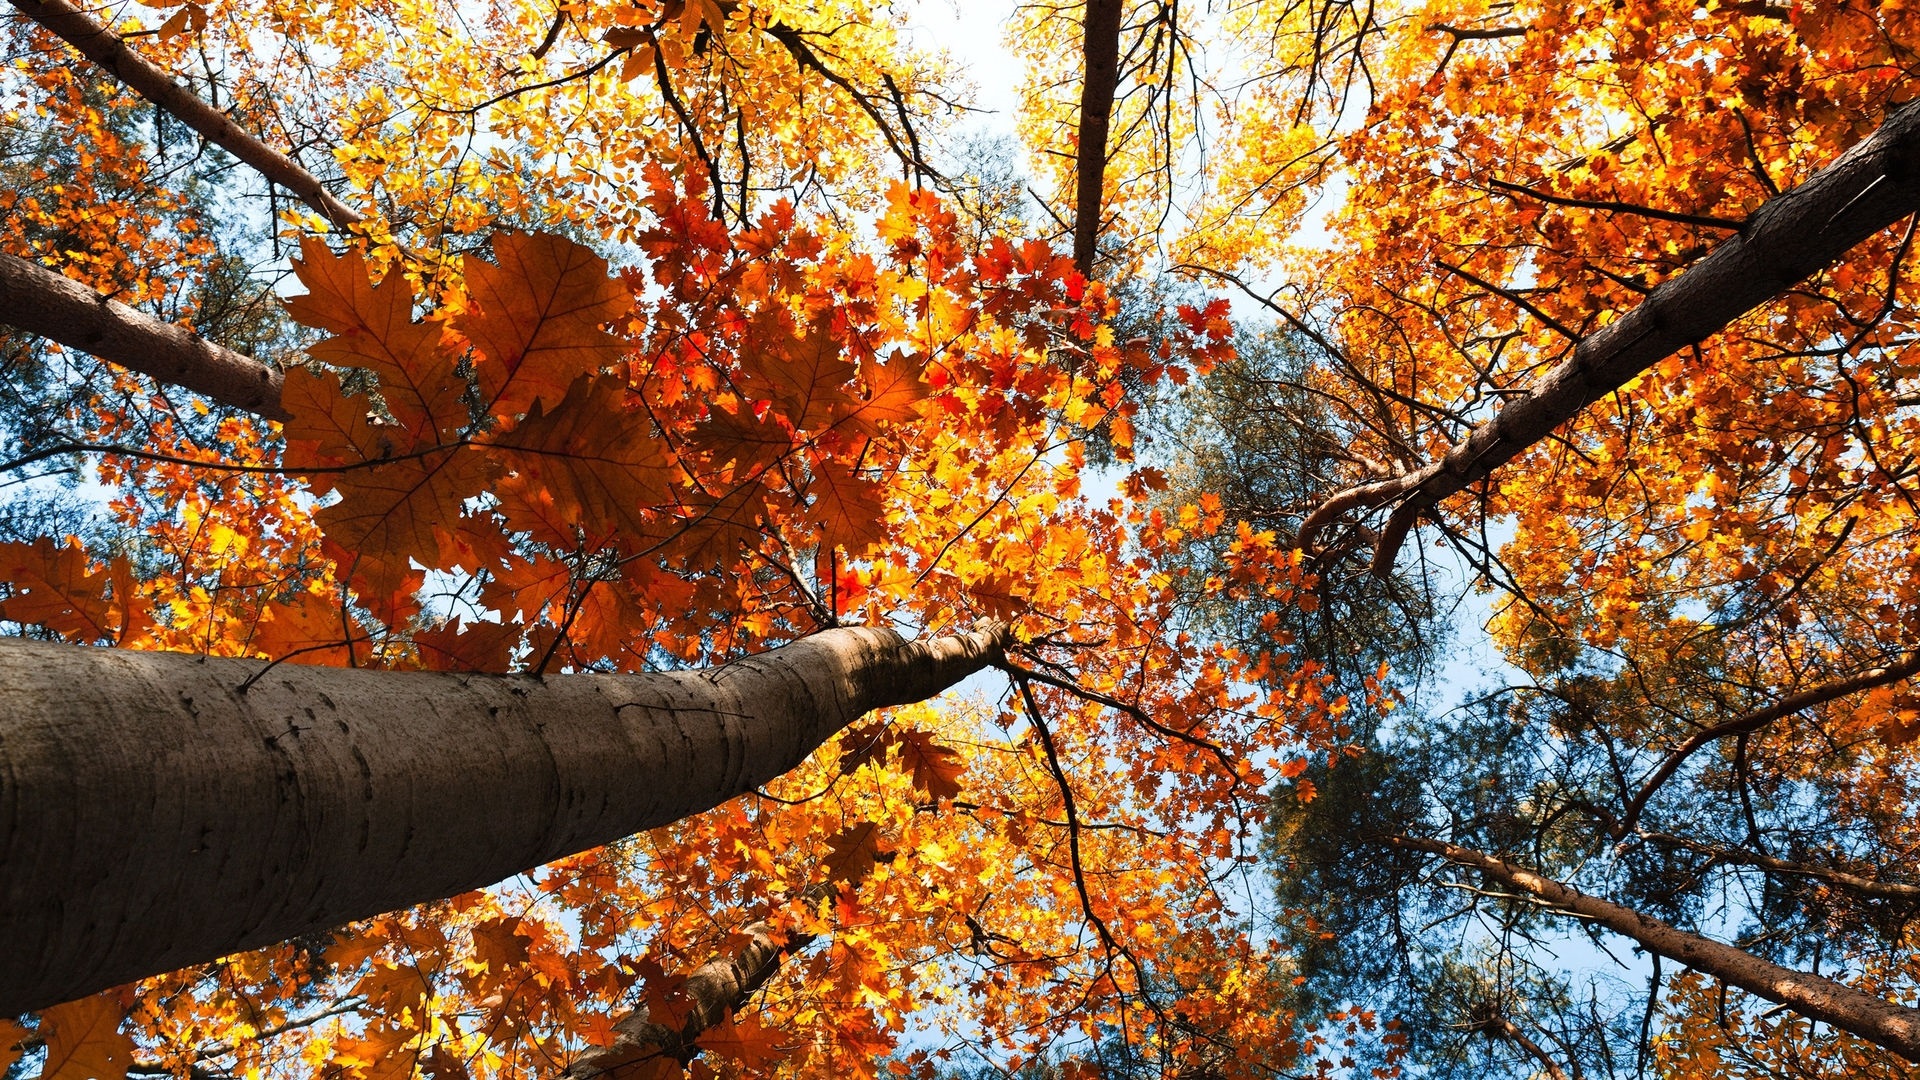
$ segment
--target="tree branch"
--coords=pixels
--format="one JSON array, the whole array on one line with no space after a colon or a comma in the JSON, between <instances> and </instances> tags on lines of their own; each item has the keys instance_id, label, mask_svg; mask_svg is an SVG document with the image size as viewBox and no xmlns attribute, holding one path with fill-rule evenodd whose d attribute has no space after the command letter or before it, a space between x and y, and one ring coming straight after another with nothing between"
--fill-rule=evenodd
<instances>
[{"instance_id":1,"label":"tree branch","mask_svg":"<svg viewBox=\"0 0 1920 1080\"><path fill-rule=\"evenodd\" d=\"M1122 0L1086 0L1083 30L1084 70L1077 139L1074 263L1083 275L1091 275L1097 247L1111 114L1118 80L1119 38L1123 8Z\"/></svg>"},{"instance_id":2,"label":"tree branch","mask_svg":"<svg viewBox=\"0 0 1920 1080\"><path fill-rule=\"evenodd\" d=\"M285 419L281 405L282 373L276 368L207 341L177 325L155 319L31 261L0 252L0 321L147 375L159 381L192 390L224 404L271 419Z\"/></svg>"},{"instance_id":3,"label":"tree branch","mask_svg":"<svg viewBox=\"0 0 1920 1080\"><path fill-rule=\"evenodd\" d=\"M1718 740L1750 734L1788 716L1863 691L1894 683L1920 673L1920 650L1892 664L1867 670L1847 678L1819 685L1786 697L1774 704L1696 732L1681 743L1652 771L1628 803L1614 831L1616 840L1631 834L1651 797L1694 752Z\"/></svg>"},{"instance_id":4,"label":"tree branch","mask_svg":"<svg viewBox=\"0 0 1920 1080\"><path fill-rule=\"evenodd\" d=\"M15 8L47 29L157 106L259 172L271 182L287 188L338 228L361 222L364 218L326 190L319 179L291 159L259 141L224 114L175 82L172 75L136 54L120 37L65 0L10 0Z\"/></svg>"},{"instance_id":5,"label":"tree branch","mask_svg":"<svg viewBox=\"0 0 1920 1080\"><path fill-rule=\"evenodd\" d=\"M1659 286L1638 306L1578 343L1571 357L1546 374L1526 396L1516 399L1436 462L1403 475L1398 482L1340 493L1327 501L1351 510L1399 500L1381 533L1373 564L1375 574L1389 574L1401 542L1416 521L1442 499L1468 488L1667 355L1695 344L1834 261L1872 235L1920 209L1920 102L1896 108L1875 133L1809 180L1759 207L1742 229L1685 272ZM1336 515L1321 508L1302 525L1300 547L1313 550L1317 531Z\"/></svg>"},{"instance_id":6,"label":"tree branch","mask_svg":"<svg viewBox=\"0 0 1920 1080\"><path fill-rule=\"evenodd\" d=\"M1387 846L1436 855L1457 865L1479 870L1566 913L1586 918L1632 940L1644 948L1812 1019L1847 1031L1911 1061L1920 1061L1920 1010L1904 1007L1833 980L1781 966L1729 945L1682 930L1618 904L1588 894L1485 853L1438 840L1401 836L1379 838Z\"/></svg>"}]
</instances>

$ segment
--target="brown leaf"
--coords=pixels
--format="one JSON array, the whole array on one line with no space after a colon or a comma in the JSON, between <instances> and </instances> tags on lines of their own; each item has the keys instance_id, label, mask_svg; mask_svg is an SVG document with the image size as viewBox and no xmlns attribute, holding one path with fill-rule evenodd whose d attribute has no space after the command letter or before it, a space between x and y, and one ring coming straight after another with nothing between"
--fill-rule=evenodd
<instances>
[{"instance_id":1,"label":"brown leaf","mask_svg":"<svg viewBox=\"0 0 1920 1080\"><path fill-rule=\"evenodd\" d=\"M863 554L887 535L881 484L859 476L836 461L822 458L813 464L813 481L809 488L812 500L807 509L808 517L819 525L824 546L837 546L853 557Z\"/></svg>"},{"instance_id":2,"label":"brown leaf","mask_svg":"<svg viewBox=\"0 0 1920 1080\"><path fill-rule=\"evenodd\" d=\"M124 558L116 558L105 571L89 571L90 559L76 538L58 546L51 538L41 537L30 543L12 542L0 543L0 581L10 586L14 593L0 604L0 619L44 626L77 641L124 640L136 620L126 614L130 605L137 613L140 607L134 602L131 570Z\"/></svg>"},{"instance_id":3,"label":"brown leaf","mask_svg":"<svg viewBox=\"0 0 1920 1080\"><path fill-rule=\"evenodd\" d=\"M857 882L865 877L886 852L879 846L882 836L879 828L874 822L861 822L841 830L828 839L829 851L823 862L830 880Z\"/></svg>"},{"instance_id":4,"label":"brown leaf","mask_svg":"<svg viewBox=\"0 0 1920 1080\"><path fill-rule=\"evenodd\" d=\"M46 1060L39 1080L124 1080L133 1058L134 1046L131 1038L119 1030L126 1013L117 992L109 991L47 1009L43 1012L39 1032L46 1045Z\"/></svg>"},{"instance_id":5,"label":"brown leaf","mask_svg":"<svg viewBox=\"0 0 1920 1080\"><path fill-rule=\"evenodd\" d=\"M610 542L630 553L657 543L659 529L652 511L669 497L671 477L668 457L645 411L629 404L625 380L617 375L578 379L557 404L537 403L521 423L499 437L494 445L516 452L502 458L509 471L495 487L511 527L531 532L536 540L561 548L601 546Z\"/></svg>"},{"instance_id":6,"label":"brown leaf","mask_svg":"<svg viewBox=\"0 0 1920 1080\"><path fill-rule=\"evenodd\" d=\"M759 1070L787 1056L779 1047L781 1033L766 1027L752 1017L741 1022L730 1016L700 1035L694 1042L698 1046L739 1062L748 1070Z\"/></svg>"},{"instance_id":7,"label":"brown leaf","mask_svg":"<svg viewBox=\"0 0 1920 1080\"><path fill-rule=\"evenodd\" d=\"M332 331L334 335L309 348L310 355L330 363L373 370L379 379L382 398L397 423L413 436L407 448L448 440L467 425L469 417L463 398L468 383L455 372L459 354L448 345L442 325L416 322L412 316L416 296L395 262L383 267L379 284L374 284L365 258L358 246L337 257L316 236L302 239L302 257L292 261L296 274L310 292L287 300L288 311L302 324Z\"/></svg>"}]
</instances>

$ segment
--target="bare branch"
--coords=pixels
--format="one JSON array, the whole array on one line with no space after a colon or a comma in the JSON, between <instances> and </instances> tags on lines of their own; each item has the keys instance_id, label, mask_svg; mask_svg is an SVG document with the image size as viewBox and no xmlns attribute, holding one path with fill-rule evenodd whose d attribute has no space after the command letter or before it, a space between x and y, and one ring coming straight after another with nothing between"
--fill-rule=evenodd
<instances>
[{"instance_id":1,"label":"bare branch","mask_svg":"<svg viewBox=\"0 0 1920 1080\"><path fill-rule=\"evenodd\" d=\"M1852 1033L1911 1061L1920 1061L1920 1010L1904 1007L1825 977L1790 969L1724 943L1687 932L1626 907L1580 891L1486 853L1438 840L1403 836L1380 837L1387 846L1436 855L1460 866L1476 869L1563 912L1585 918L1638 943L1642 947L1812 1019Z\"/></svg>"}]
</instances>

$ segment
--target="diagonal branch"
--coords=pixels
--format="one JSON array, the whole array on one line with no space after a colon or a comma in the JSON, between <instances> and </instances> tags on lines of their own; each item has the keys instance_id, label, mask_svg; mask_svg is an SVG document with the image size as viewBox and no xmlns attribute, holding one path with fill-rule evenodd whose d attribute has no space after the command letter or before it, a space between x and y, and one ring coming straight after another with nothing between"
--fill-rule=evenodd
<instances>
[{"instance_id":1,"label":"diagonal branch","mask_svg":"<svg viewBox=\"0 0 1920 1080\"><path fill-rule=\"evenodd\" d=\"M1640 832L1638 839L1681 848L1705 855L1720 863L1755 867L1778 874L1808 878L1847 890L1859 896L1906 906L1920 906L1920 885L1883 881L1831 868L1798 863L1754 852L1718 847L1675 835L1661 832Z\"/></svg>"},{"instance_id":2,"label":"diagonal branch","mask_svg":"<svg viewBox=\"0 0 1920 1080\"><path fill-rule=\"evenodd\" d=\"M1386 846L1436 855L1459 866L1475 869L1562 912L1584 918L1638 943L1644 949L1680 962L1711 977L1788 1008L1808 1018L1847 1031L1911 1061L1920 1061L1920 1010L1905 1007L1825 977L1788 968L1723 943L1678 928L1479 851L1437 840L1404 836L1379 837Z\"/></svg>"},{"instance_id":3,"label":"diagonal branch","mask_svg":"<svg viewBox=\"0 0 1920 1080\"><path fill-rule=\"evenodd\" d=\"M1786 697L1771 705L1698 731L1687 738L1654 768L1628 803L1615 830L1616 839L1623 838L1633 832L1646 805L1653 795L1693 753L1718 740L1751 734L1781 719L1850 695L1894 683L1920 673L1920 651L1916 651L1891 664L1867 670L1850 677L1819 685Z\"/></svg>"},{"instance_id":4,"label":"diagonal branch","mask_svg":"<svg viewBox=\"0 0 1920 1080\"><path fill-rule=\"evenodd\" d=\"M137 54L116 34L65 0L10 0L17 10L52 32L155 105L258 171L269 181L288 189L339 228L363 221L363 217L327 191L318 178L297 163L252 136L226 115L174 81L172 75Z\"/></svg>"},{"instance_id":5,"label":"diagonal branch","mask_svg":"<svg viewBox=\"0 0 1920 1080\"><path fill-rule=\"evenodd\" d=\"M657 1018L643 1005L615 1023L613 1043L586 1051L558 1075L558 1080L591 1080L598 1077L620 1077L658 1057L685 1061L699 1050L695 1043L699 1037L731 1016L777 972L788 957L810 945L818 935L780 930L772 921L760 920L741 928L733 938L738 941L691 973L675 992L685 1005L683 1015ZM834 894L831 884L810 885L795 900L811 905Z\"/></svg>"},{"instance_id":6,"label":"diagonal branch","mask_svg":"<svg viewBox=\"0 0 1920 1080\"><path fill-rule=\"evenodd\" d=\"M1833 262L1865 239L1920 209L1920 102L1896 108L1875 133L1809 180L1761 205L1735 235L1680 275L1660 285L1641 304L1579 342L1571 356L1440 459L1391 481L1339 493L1307 517L1300 531L1298 546L1314 551L1318 533L1344 512L1397 502L1381 532L1373 564L1375 574L1387 574L1410 528L1442 499L1468 488L1669 354L1702 341L1746 313Z\"/></svg>"},{"instance_id":7,"label":"diagonal branch","mask_svg":"<svg viewBox=\"0 0 1920 1080\"><path fill-rule=\"evenodd\" d=\"M0 321L147 375L159 381L192 390L224 404L271 419L285 418L281 405L282 373L276 368L215 344L174 324L153 318L31 261L0 252Z\"/></svg>"}]
</instances>

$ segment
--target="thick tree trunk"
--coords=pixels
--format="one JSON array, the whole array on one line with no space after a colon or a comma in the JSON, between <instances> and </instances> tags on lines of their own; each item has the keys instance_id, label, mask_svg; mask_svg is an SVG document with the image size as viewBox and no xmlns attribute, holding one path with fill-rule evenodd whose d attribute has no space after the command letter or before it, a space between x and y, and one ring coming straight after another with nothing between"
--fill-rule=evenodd
<instances>
[{"instance_id":1,"label":"thick tree trunk","mask_svg":"<svg viewBox=\"0 0 1920 1080\"><path fill-rule=\"evenodd\" d=\"M277 369L207 341L179 326L152 318L28 260L0 252L0 321L147 375L160 382L183 387L230 406L276 420L285 417L281 405L282 373Z\"/></svg>"},{"instance_id":2,"label":"thick tree trunk","mask_svg":"<svg viewBox=\"0 0 1920 1080\"><path fill-rule=\"evenodd\" d=\"M362 217L326 190L317 177L286 156L266 146L224 114L175 82L172 75L132 51L120 37L65 0L10 0L15 8L59 37L158 107L261 173L271 182L287 188L334 224L341 227L361 221Z\"/></svg>"},{"instance_id":3,"label":"thick tree trunk","mask_svg":"<svg viewBox=\"0 0 1920 1080\"><path fill-rule=\"evenodd\" d=\"M1097 247L1112 109L1117 86L1120 27L1123 13L1123 0L1086 0L1083 28L1083 81L1077 137L1074 263L1082 274L1091 275Z\"/></svg>"},{"instance_id":4,"label":"thick tree trunk","mask_svg":"<svg viewBox=\"0 0 1920 1080\"><path fill-rule=\"evenodd\" d=\"M1299 546L1313 551L1318 533L1342 514L1397 501L1376 546L1375 572L1388 573L1405 535L1419 517L1445 497L1464 490L1660 360L1705 338L1834 261L1876 232L1920 210L1920 101L1898 107L1874 134L1802 184L1765 202L1731 238L1683 273L1659 286L1637 307L1579 342L1572 355L1437 461L1411 473L1343 491L1319 506L1300 527Z\"/></svg>"},{"instance_id":5,"label":"thick tree trunk","mask_svg":"<svg viewBox=\"0 0 1920 1080\"><path fill-rule=\"evenodd\" d=\"M530 677L372 672L0 640L0 928L0 1016L45 1006L126 981L489 884L542 863L710 808L793 768L826 739L871 709L925 699L990 663L1004 647L1003 627L910 644L883 629L843 627L713 670L659 675Z\"/></svg>"},{"instance_id":6,"label":"thick tree trunk","mask_svg":"<svg viewBox=\"0 0 1920 1080\"><path fill-rule=\"evenodd\" d=\"M1384 838L1387 845L1435 854L1459 866L1474 868L1559 910L1582 916L1638 943L1641 947L1813 1019L1861 1037L1910 1061L1920 1062L1920 1010L1904 1007L1821 976L1786 968L1734 947L1674 927L1623 906L1592 896L1483 852L1436 840L1400 836Z\"/></svg>"}]
</instances>

